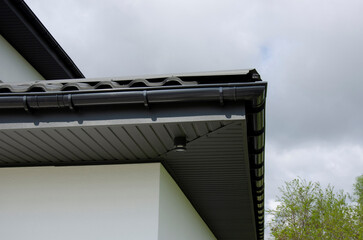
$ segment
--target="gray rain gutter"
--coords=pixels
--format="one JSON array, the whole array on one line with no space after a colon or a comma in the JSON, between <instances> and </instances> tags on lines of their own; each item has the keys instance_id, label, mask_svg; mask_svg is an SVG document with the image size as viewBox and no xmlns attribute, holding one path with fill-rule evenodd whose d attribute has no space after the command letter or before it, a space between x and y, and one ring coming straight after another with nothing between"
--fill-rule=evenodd
<instances>
[{"instance_id":1,"label":"gray rain gutter","mask_svg":"<svg viewBox=\"0 0 363 240\"><path fill-rule=\"evenodd\" d=\"M78 107L122 104L142 104L147 107L151 104L158 103L188 102L211 101L217 101L222 105L227 101L253 101L253 105L257 108L264 100L266 86L262 83L255 84L236 84L233 86L207 87L198 87L186 88L152 89L132 90L92 92L84 93L77 91L74 93L56 92L46 93L25 93L0 95L0 109L22 109L29 111L33 109L56 108L67 108L74 110Z\"/></svg>"}]
</instances>

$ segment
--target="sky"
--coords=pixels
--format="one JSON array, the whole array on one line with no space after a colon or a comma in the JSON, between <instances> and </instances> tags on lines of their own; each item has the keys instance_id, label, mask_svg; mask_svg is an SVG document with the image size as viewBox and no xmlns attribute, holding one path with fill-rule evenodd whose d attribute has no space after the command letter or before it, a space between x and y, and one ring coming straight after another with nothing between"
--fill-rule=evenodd
<instances>
[{"instance_id":1,"label":"sky","mask_svg":"<svg viewBox=\"0 0 363 240\"><path fill-rule=\"evenodd\" d=\"M268 82L266 113L266 208L273 208L278 190L284 183L298 177L311 181L318 181L324 186L331 185L350 193L356 177L363 174L363 112L361 108L361 93L363 89L363 18L361 14L363 1L359 0L257 0L253 1L237 0L168 0L107 0L103 1L89 0L26 0L29 6L84 74L87 78L167 73L177 73L256 68L263 80Z\"/></svg>"}]
</instances>

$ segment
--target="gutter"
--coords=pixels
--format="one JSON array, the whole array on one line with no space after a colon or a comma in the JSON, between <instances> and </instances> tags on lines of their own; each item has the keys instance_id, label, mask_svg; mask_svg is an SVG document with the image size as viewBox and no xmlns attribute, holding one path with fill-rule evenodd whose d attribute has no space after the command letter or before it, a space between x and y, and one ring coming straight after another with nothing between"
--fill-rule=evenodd
<instances>
[{"instance_id":1,"label":"gutter","mask_svg":"<svg viewBox=\"0 0 363 240\"><path fill-rule=\"evenodd\" d=\"M35 109L58 108L67 108L74 110L79 107L92 106L112 105L119 104L142 104L148 108L150 104L159 103L193 102L208 101L218 101L222 106L225 102L234 101L253 101L253 107L258 107L264 102L265 94L266 84L249 84L248 86L244 85L240 86L206 87L157 89L143 88L139 90L109 91L96 91L83 93L79 91L72 93L59 92L53 93L34 93L10 94L0 95L0 109L23 109L27 111Z\"/></svg>"}]
</instances>

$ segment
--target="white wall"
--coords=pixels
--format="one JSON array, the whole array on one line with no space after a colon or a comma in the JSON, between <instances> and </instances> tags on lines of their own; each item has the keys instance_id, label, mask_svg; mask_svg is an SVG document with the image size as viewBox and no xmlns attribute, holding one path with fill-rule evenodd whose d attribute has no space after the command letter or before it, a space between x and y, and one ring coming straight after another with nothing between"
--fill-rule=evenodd
<instances>
[{"instance_id":1,"label":"white wall","mask_svg":"<svg viewBox=\"0 0 363 240\"><path fill-rule=\"evenodd\" d=\"M24 82L38 80L45 80L24 58L4 39L0 34L0 79L4 82Z\"/></svg>"},{"instance_id":2,"label":"white wall","mask_svg":"<svg viewBox=\"0 0 363 240\"><path fill-rule=\"evenodd\" d=\"M1 239L12 240L27 239L46 240L99 240L103 239L112 240L157 240L158 220L160 164L131 164L128 165L88 166L66 167L1 168L0 170L0 233Z\"/></svg>"},{"instance_id":3,"label":"white wall","mask_svg":"<svg viewBox=\"0 0 363 240\"><path fill-rule=\"evenodd\" d=\"M98 240L102 239L113 240L207 240L216 239L172 178L160 163L151 163L149 164L135 164L92 166L55 167L0 168L0 233L1 239L12 240L26 239L47 240Z\"/></svg>"},{"instance_id":4,"label":"white wall","mask_svg":"<svg viewBox=\"0 0 363 240\"><path fill-rule=\"evenodd\" d=\"M158 240L209 240L216 239L205 223L196 211L170 175L169 175L162 165L161 167L160 193L159 220L159 236Z\"/></svg>"}]
</instances>

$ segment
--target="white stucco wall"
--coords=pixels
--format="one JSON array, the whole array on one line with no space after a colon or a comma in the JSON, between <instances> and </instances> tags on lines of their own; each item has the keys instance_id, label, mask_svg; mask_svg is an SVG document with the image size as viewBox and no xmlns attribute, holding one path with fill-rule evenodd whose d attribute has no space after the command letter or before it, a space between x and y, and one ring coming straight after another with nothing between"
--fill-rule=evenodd
<instances>
[{"instance_id":1,"label":"white stucco wall","mask_svg":"<svg viewBox=\"0 0 363 240\"><path fill-rule=\"evenodd\" d=\"M19 53L0 35L0 80L7 83L16 82L23 82L39 80L45 80Z\"/></svg>"},{"instance_id":2,"label":"white stucco wall","mask_svg":"<svg viewBox=\"0 0 363 240\"><path fill-rule=\"evenodd\" d=\"M158 240L211 240L216 239L205 223L201 218L184 194L173 179L161 165L160 195L159 218L159 236Z\"/></svg>"},{"instance_id":3,"label":"white stucco wall","mask_svg":"<svg viewBox=\"0 0 363 240\"><path fill-rule=\"evenodd\" d=\"M46 240L98 240L102 239L113 240L208 240L216 239L175 182L160 163L152 163L148 164L132 164L97 166L0 168L0 235L2 239L11 240L27 239Z\"/></svg>"},{"instance_id":4,"label":"white stucco wall","mask_svg":"<svg viewBox=\"0 0 363 240\"><path fill-rule=\"evenodd\" d=\"M46 240L98 240L102 239L113 240L156 240L158 232L158 219L160 164L141 164L97 166L59 167L11 168L0 168L0 235L2 239L11 240L27 239Z\"/></svg>"}]
</instances>

